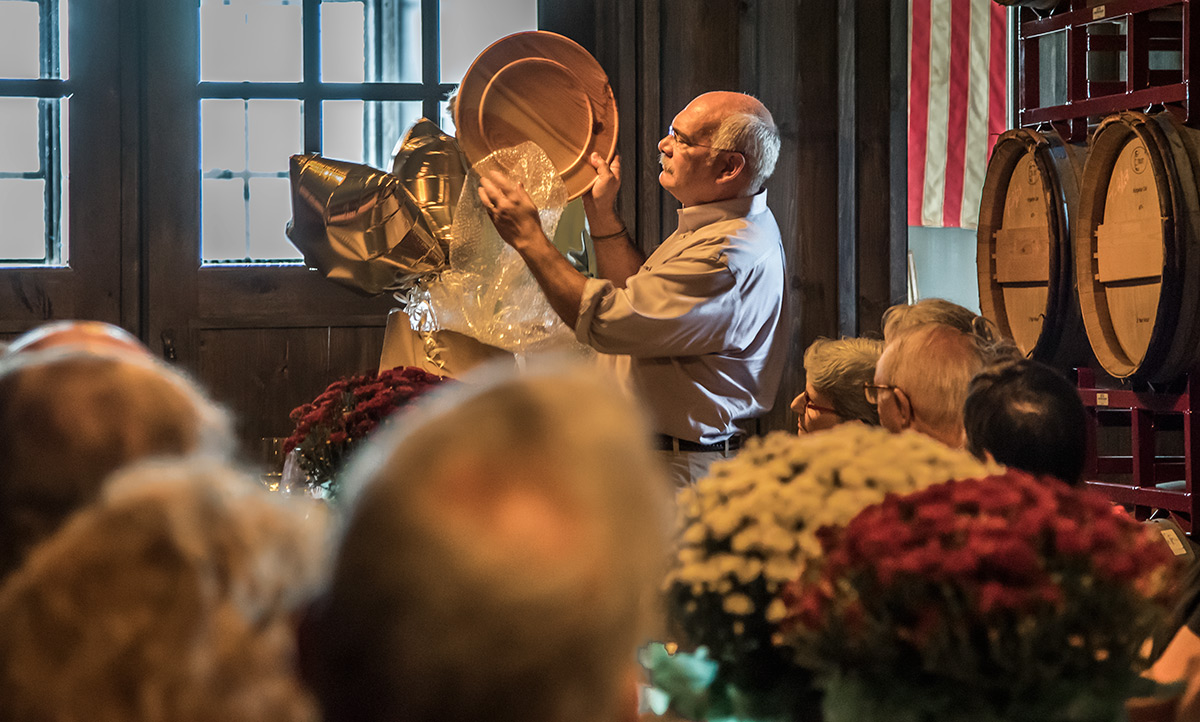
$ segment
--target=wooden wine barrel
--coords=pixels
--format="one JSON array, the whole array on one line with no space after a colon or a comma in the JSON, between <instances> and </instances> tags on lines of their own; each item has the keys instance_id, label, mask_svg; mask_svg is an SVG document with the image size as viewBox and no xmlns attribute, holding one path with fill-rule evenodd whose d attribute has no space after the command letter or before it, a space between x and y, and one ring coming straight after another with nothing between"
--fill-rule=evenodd
<instances>
[{"instance_id":1,"label":"wooden wine barrel","mask_svg":"<svg viewBox=\"0 0 1200 722\"><path fill-rule=\"evenodd\" d=\"M1093 133L1082 179L1073 239L1080 306L1091 347L1102 367L1112 376L1154 382L1171 382L1195 366L1200 346L1200 206L1196 185L1200 159L1197 131L1184 127L1169 112L1151 116L1136 112L1125 112L1106 118Z\"/></svg>"},{"instance_id":2,"label":"wooden wine barrel","mask_svg":"<svg viewBox=\"0 0 1200 722\"><path fill-rule=\"evenodd\" d=\"M1065 369L1088 363L1090 355L1075 294L1070 232L1086 150L1084 146L1064 143L1054 131L1042 133L1027 128L1005 131L995 143L984 181L977 234L977 267L981 311L1028 357Z\"/></svg>"}]
</instances>

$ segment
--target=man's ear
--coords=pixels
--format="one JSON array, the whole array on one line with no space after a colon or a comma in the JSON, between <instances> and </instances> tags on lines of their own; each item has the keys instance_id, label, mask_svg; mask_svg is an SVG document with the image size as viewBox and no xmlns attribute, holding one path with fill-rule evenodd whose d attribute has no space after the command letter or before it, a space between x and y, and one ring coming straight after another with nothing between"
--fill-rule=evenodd
<instances>
[{"instance_id":1,"label":"man's ear","mask_svg":"<svg viewBox=\"0 0 1200 722\"><path fill-rule=\"evenodd\" d=\"M716 180L718 184L734 183L744 181L746 174L746 161L743 154L736 152L719 152L718 157L715 164L719 174Z\"/></svg>"},{"instance_id":2,"label":"man's ear","mask_svg":"<svg viewBox=\"0 0 1200 722\"><path fill-rule=\"evenodd\" d=\"M903 429L911 428L915 422L915 413L910 400L906 393L897 388L893 390L892 395L897 406Z\"/></svg>"}]
</instances>

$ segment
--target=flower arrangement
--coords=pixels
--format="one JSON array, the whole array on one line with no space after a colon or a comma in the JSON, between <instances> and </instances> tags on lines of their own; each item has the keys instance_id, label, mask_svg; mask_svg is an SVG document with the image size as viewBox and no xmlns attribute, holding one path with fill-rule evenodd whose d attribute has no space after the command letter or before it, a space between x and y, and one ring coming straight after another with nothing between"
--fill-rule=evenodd
<instances>
[{"instance_id":1,"label":"flower arrangement","mask_svg":"<svg viewBox=\"0 0 1200 722\"><path fill-rule=\"evenodd\" d=\"M289 416L296 424L293 434L284 441L283 453L292 455L305 475L308 487L320 496L336 497L339 484L337 474L350 451L392 413L426 391L446 381L444 377L436 376L416 367L399 367L382 372L372 372L338 380L331 384L312 402L298 407Z\"/></svg>"},{"instance_id":2,"label":"flower arrangement","mask_svg":"<svg viewBox=\"0 0 1200 722\"><path fill-rule=\"evenodd\" d=\"M1138 676L1148 663L1144 646L1170 605L1174 560L1168 548L1099 495L1011 470L1003 475L941 484L907 495L894 495L862 511L845 525L821 531L822 553L780 597L786 611L781 637L796 650L798 660L815 671L825 692L824 709L828 722L1015 721L1113 722L1123 712L1122 701L1153 686Z\"/></svg>"},{"instance_id":3,"label":"flower arrangement","mask_svg":"<svg viewBox=\"0 0 1200 722\"><path fill-rule=\"evenodd\" d=\"M680 492L677 551L665 582L668 615L687 651L668 655L654 647L643 658L663 704L692 719L789 717L796 720L814 716L818 702L811 689L809 673L795 663L790 652L776 643L777 625L787 612L777 593L803 571L805 559L820 554L819 527L847 522L866 506L882 501L886 493L905 493L951 479L980 476L1000 467L988 467L965 452L952 450L916 432L894 435L880 428L846 423L829 431L800 437L780 432L750 442L736 457L714 464L708 477ZM711 677L698 683L697 669Z\"/></svg>"}]
</instances>

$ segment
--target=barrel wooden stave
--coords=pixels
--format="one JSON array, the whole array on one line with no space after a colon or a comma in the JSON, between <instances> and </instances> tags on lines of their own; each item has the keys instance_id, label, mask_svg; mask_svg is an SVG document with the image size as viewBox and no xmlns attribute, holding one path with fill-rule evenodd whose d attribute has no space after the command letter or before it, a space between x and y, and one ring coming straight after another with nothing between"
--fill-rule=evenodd
<instances>
[{"instance_id":1,"label":"barrel wooden stave","mask_svg":"<svg viewBox=\"0 0 1200 722\"><path fill-rule=\"evenodd\" d=\"M1081 186L1074 238L1077 284L1084 323L1092 349L1104 370L1116 378L1157 383L1172 382L1194 367L1200 355L1200 220L1200 201L1196 186L1196 169L1200 167L1200 136L1167 112L1152 116L1129 110L1106 118L1093 133Z\"/></svg>"},{"instance_id":2,"label":"barrel wooden stave","mask_svg":"<svg viewBox=\"0 0 1200 722\"><path fill-rule=\"evenodd\" d=\"M1029 357L1064 369L1088 363L1090 356L1074 290L1073 258L1070 247L1070 225L1086 150L1081 146L1064 143L1051 131L1044 134L1031 129L1013 129L1002 134L995 144L984 183L977 235L977 266L981 311Z\"/></svg>"}]
</instances>

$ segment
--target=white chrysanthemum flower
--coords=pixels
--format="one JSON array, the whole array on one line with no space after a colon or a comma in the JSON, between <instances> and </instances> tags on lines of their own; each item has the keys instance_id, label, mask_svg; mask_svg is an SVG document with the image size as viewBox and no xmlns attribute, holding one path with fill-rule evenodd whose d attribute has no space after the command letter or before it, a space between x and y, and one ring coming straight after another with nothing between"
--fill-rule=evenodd
<instances>
[{"instance_id":1,"label":"white chrysanthemum flower","mask_svg":"<svg viewBox=\"0 0 1200 722\"><path fill-rule=\"evenodd\" d=\"M754 613L756 601L748 595L749 586L761 578L769 595L774 595L785 583L797 577L806 560L822 553L816 533L822 526L844 524L867 506L882 501L887 493L907 493L952 479L978 477L1001 471L1000 467L983 464L963 451L950 449L925 436L911 432L895 435L876 427L848 423L828 431L799 437L781 432L749 440L739 455L713 464L710 475L678 495L680 525L676 563L666 579L667 585L687 590L693 597L714 593L723 596L721 609L734 617ZM684 614L697 614L695 603L682 599ZM757 610L773 618L781 613L773 602L769 608Z\"/></svg>"}]
</instances>

